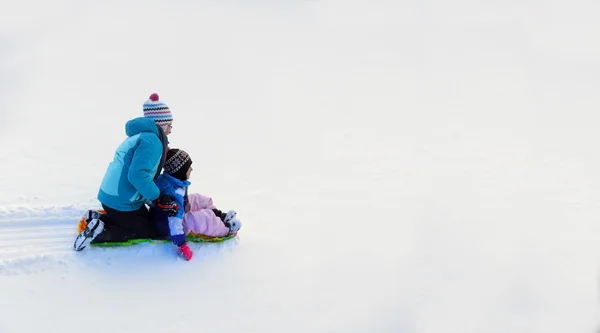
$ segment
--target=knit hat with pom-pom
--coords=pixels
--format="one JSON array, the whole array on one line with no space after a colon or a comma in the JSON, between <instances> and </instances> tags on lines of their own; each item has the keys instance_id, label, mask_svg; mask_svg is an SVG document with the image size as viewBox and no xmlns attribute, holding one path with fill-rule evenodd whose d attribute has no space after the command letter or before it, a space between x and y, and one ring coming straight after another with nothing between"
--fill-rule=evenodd
<instances>
[{"instance_id":1,"label":"knit hat with pom-pom","mask_svg":"<svg viewBox=\"0 0 600 333\"><path fill-rule=\"evenodd\" d=\"M144 102L143 107L144 117L150 118L154 120L163 130L166 130L168 125L173 122L173 117L171 112L168 106L164 103L160 101L157 92L150 95L148 100Z\"/></svg>"}]
</instances>

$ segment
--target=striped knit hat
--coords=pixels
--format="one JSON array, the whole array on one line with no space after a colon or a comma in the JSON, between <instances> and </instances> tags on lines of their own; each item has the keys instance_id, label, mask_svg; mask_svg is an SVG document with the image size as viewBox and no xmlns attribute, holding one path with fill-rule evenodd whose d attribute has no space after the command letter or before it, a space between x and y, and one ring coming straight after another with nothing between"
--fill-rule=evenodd
<instances>
[{"instance_id":1,"label":"striped knit hat","mask_svg":"<svg viewBox=\"0 0 600 333\"><path fill-rule=\"evenodd\" d=\"M162 129L166 131L168 125L172 123L173 119L172 114L167 105L160 101L157 92L150 95L148 100L144 102L143 107L144 117L150 118L154 120Z\"/></svg>"}]
</instances>

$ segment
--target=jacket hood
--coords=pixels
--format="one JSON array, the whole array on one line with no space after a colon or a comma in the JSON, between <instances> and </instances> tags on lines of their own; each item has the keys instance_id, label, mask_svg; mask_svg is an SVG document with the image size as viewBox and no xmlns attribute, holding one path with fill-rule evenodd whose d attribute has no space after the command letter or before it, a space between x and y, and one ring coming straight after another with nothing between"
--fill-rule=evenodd
<instances>
[{"instance_id":1,"label":"jacket hood","mask_svg":"<svg viewBox=\"0 0 600 333\"><path fill-rule=\"evenodd\" d=\"M138 134L142 132L150 132L156 134L160 139L160 134L157 127L156 123L152 119L144 117L139 117L129 120L126 124L126 132L127 136L132 136Z\"/></svg>"}]
</instances>

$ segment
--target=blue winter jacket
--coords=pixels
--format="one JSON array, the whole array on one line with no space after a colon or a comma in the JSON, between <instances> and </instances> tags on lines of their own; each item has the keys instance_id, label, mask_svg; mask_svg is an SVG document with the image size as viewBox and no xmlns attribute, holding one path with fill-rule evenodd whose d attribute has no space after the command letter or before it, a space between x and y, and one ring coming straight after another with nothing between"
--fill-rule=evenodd
<instances>
[{"instance_id":1,"label":"blue winter jacket","mask_svg":"<svg viewBox=\"0 0 600 333\"><path fill-rule=\"evenodd\" d=\"M161 192L174 198L175 202L179 207L177 215L169 217L161 210L154 207L151 210L152 215L158 229L162 236L166 237L168 236L175 245L179 247L185 243L186 239L183 226L183 219L185 211L185 207L187 200L187 187L191 184L188 180L182 181L168 174L163 173L157 178L156 183Z\"/></svg>"},{"instance_id":2,"label":"blue winter jacket","mask_svg":"<svg viewBox=\"0 0 600 333\"><path fill-rule=\"evenodd\" d=\"M165 144L161 139L166 140L166 138L154 121L149 118L139 117L126 122L126 133L128 138L122 142L115 152L114 159L109 165L100 187L97 198L103 204L118 211L134 211L139 209L146 200L154 200L158 198L160 192L154 181L161 165Z\"/></svg>"}]
</instances>

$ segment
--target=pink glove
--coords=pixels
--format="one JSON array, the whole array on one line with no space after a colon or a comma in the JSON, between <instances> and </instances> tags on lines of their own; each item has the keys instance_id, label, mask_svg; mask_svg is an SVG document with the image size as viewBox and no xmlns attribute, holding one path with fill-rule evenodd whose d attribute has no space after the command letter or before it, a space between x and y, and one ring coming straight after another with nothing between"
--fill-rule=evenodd
<instances>
[{"instance_id":1,"label":"pink glove","mask_svg":"<svg viewBox=\"0 0 600 333\"><path fill-rule=\"evenodd\" d=\"M179 250L184 257L187 261L191 260L193 253L186 243L179 248Z\"/></svg>"}]
</instances>

